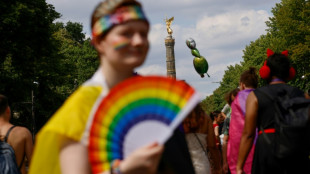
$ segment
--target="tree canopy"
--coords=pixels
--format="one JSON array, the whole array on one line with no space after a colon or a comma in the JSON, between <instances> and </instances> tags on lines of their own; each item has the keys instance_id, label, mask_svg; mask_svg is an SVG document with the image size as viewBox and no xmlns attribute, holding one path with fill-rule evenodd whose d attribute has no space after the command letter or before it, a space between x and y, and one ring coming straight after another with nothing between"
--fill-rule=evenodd
<instances>
[{"instance_id":1,"label":"tree canopy","mask_svg":"<svg viewBox=\"0 0 310 174\"><path fill-rule=\"evenodd\" d=\"M12 123L28 127L32 131L36 131L40 129L57 109L71 93L95 71L99 63L96 53L90 43L90 39L86 38L84 33L82 24L70 21L65 24L60 22L54 22L61 16L51 4L47 4L44 0L35 0L31 1L21 0L13 1L0 1L0 18L2 22L0 24L0 36L3 40L0 44L0 79L1 83L0 88L1 93L5 95L9 98L13 116L19 116L19 118L13 117Z\"/></svg>"},{"instance_id":2,"label":"tree canopy","mask_svg":"<svg viewBox=\"0 0 310 174\"><path fill-rule=\"evenodd\" d=\"M240 76L242 72L252 66L257 68L257 71L262 66L265 59L267 58L266 53L267 48L269 48L276 52L281 52L284 50L289 50L289 56L292 62L293 66L297 70L296 78L289 82L292 86L295 86L303 90L308 90L310 87L309 83L310 75L310 64L309 60L310 54L310 5L309 1L301 0L282 0L281 2L276 4L274 8L272 8L273 17L269 18L269 21L266 21L267 29L267 34L261 36L256 40L247 45L243 52L244 54L240 63L233 66L228 66L221 81L221 85L214 91L212 95L203 100L205 110L209 113L215 110L221 110L225 104L224 95L238 85ZM265 85L266 82L260 79L259 86Z\"/></svg>"}]
</instances>

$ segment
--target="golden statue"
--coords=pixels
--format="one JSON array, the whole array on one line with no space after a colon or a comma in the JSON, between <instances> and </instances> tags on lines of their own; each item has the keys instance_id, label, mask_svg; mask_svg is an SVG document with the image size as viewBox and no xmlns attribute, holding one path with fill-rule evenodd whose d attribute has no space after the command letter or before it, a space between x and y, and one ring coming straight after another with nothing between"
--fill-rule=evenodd
<instances>
[{"instance_id":1,"label":"golden statue","mask_svg":"<svg viewBox=\"0 0 310 174\"><path fill-rule=\"evenodd\" d=\"M171 24L174 19L174 17L169 18L171 19L166 19L168 18L165 19L167 31L170 36L172 35L173 31L170 27Z\"/></svg>"}]
</instances>

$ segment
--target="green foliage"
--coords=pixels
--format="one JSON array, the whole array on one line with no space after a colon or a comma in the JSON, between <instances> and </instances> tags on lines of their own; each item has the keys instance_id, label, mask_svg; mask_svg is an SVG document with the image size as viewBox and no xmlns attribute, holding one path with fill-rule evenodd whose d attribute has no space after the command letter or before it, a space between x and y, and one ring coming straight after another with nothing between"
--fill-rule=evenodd
<instances>
[{"instance_id":1,"label":"green foliage","mask_svg":"<svg viewBox=\"0 0 310 174\"><path fill-rule=\"evenodd\" d=\"M284 50L289 50L289 56L292 61L293 67L297 70L296 78L288 83L301 89L306 90L310 88L309 79L310 81L310 5L309 1L301 0L282 0L282 2L275 5L275 6L272 10L273 16L266 23L268 27L268 33L259 37L258 39L252 42L245 48L242 62L233 66L228 66L223 77L220 87L215 90L212 95L203 100L204 108L208 113L215 110L221 110L225 103L223 99L225 93L231 90L238 85L240 75L245 70L252 66L257 68L257 71L262 66L265 59L267 58L266 53L267 48L271 49L275 52L281 52ZM266 85L266 82L260 79L259 86Z\"/></svg>"},{"instance_id":2,"label":"green foliage","mask_svg":"<svg viewBox=\"0 0 310 174\"><path fill-rule=\"evenodd\" d=\"M25 126L32 131L34 126L39 130L59 107L69 95L95 71L99 64L96 53L90 43L90 39L85 39L85 34L81 32L83 27L80 23L68 22L66 24L60 23L53 23L53 21L61 16L52 5L48 4L43 0L23 1L25 0L17 0L13 1L0 1L0 18L2 22L0 24L0 37L6 42L0 42L0 93L9 97L11 109L14 115L19 115L19 119L14 117L11 121L15 124ZM33 124L32 116L35 116L35 124Z\"/></svg>"},{"instance_id":3,"label":"green foliage","mask_svg":"<svg viewBox=\"0 0 310 174\"><path fill-rule=\"evenodd\" d=\"M89 39L88 39L84 41L83 45L81 45L80 53L79 55L76 63L77 67L77 83L80 84L91 77L98 67L100 62L98 57L97 53L94 48L91 44L91 40Z\"/></svg>"},{"instance_id":4,"label":"green foliage","mask_svg":"<svg viewBox=\"0 0 310 174\"><path fill-rule=\"evenodd\" d=\"M281 47L277 51L279 52L286 49L289 51L290 57L295 68L297 72L296 77L290 84L305 90L310 88L309 84L310 76L310 64L309 60L310 52L310 5L309 1L301 0L284 0L272 10L274 16L267 24L269 27L270 34L275 36L281 39L282 43ZM306 78L301 78L303 76Z\"/></svg>"},{"instance_id":5,"label":"green foliage","mask_svg":"<svg viewBox=\"0 0 310 174\"><path fill-rule=\"evenodd\" d=\"M82 34L83 28L83 27L81 23L74 23L70 21L66 23L66 29L70 34L72 39L77 42L79 43L83 43L85 38L85 34L83 32Z\"/></svg>"},{"instance_id":6,"label":"green foliage","mask_svg":"<svg viewBox=\"0 0 310 174\"><path fill-rule=\"evenodd\" d=\"M52 32L50 28L51 23L61 15L55 11L53 6L49 5L43 0L26 1L20 0L13 1L0 1L0 18L2 22L0 24L0 37L4 41L0 43L0 66L1 70L0 79L1 82L0 91L9 97L12 105L18 108L31 108L31 104L32 98L31 91L39 92L45 95L58 96L49 92L47 84L53 84L55 81L54 74L57 74L57 69L53 68L58 60L55 53L57 47L51 39L50 40ZM48 113L48 107L44 106L36 115L44 117L43 113ZM38 90L33 81L40 81L40 86ZM39 99L40 95L38 94L36 99ZM28 127L32 127L29 122ZM23 114L22 118L27 117ZM14 107L12 112L16 111Z\"/></svg>"}]
</instances>

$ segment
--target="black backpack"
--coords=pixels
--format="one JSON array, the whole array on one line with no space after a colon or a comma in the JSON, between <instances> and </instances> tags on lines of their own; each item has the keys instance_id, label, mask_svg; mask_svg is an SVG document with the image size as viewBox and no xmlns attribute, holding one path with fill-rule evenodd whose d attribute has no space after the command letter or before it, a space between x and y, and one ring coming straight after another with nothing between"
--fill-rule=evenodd
<instances>
[{"instance_id":1,"label":"black backpack","mask_svg":"<svg viewBox=\"0 0 310 174\"><path fill-rule=\"evenodd\" d=\"M4 139L4 141L0 140L0 174L20 174L20 171L16 161L15 153L13 149L7 142L8 136L11 131L15 126L12 126L8 131Z\"/></svg>"},{"instance_id":2,"label":"black backpack","mask_svg":"<svg viewBox=\"0 0 310 174\"><path fill-rule=\"evenodd\" d=\"M301 153L306 154L310 154L310 99L305 99L307 98L301 96L297 97L292 95L294 88L292 88L289 91L285 90L280 93L275 97L261 90L262 94L263 94L268 98L273 101L275 112L275 138L273 141L268 139L268 138L264 132L263 134L267 142L274 143L274 154L276 158L283 159Z\"/></svg>"}]
</instances>

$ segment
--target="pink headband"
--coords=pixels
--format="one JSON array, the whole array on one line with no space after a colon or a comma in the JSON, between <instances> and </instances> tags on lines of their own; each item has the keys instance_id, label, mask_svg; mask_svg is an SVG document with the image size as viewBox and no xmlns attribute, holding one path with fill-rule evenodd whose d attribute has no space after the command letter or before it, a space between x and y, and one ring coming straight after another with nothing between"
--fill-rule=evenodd
<instances>
[{"instance_id":1,"label":"pink headband","mask_svg":"<svg viewBox=\"0 0 310 174\"><path fill-rule=\"evenodd\" d=\"M140 19L143 20L148 21L141 7L139 6L125 6L118 8L112 15L106 15L102 17L94 24L92 32L92 36L94 37L98 36L102 34L114 26L118 24L120 24L126 22L130 20L136 20Z\"/></svg>"}]
</instances>

